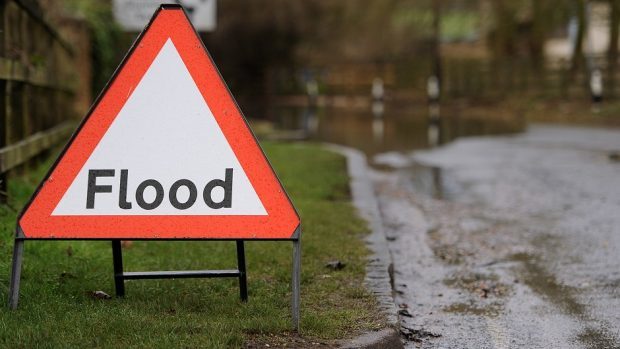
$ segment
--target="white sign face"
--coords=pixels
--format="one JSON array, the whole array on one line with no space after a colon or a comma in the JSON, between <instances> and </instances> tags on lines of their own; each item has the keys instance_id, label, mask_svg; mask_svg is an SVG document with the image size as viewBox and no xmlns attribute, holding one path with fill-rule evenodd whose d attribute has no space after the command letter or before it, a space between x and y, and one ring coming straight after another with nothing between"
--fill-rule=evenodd
<instances>
[{"instance_id":1,"label":"white sign face","mask_svg":"<svg viewBox=\"0 0 620 349\"><path fill-rule=\"evenodd\" d=\"M201 31L213 31L216 27L216 0L180 0L176 1L154 0L113 0L113 7L114 17L121 27L127 31L141 31L146 25L159 5L168 3L173 4L181 4L184 8L196 30Z\"/></svg>"},{"instance_id":2,"label":"white sign face","mask_svg":"<svg viewBox=\"0 0 620 349\"><path fill-rule=\"evenodd\" d=\"M53 216L66 215L267 215L266 211L257 194L175 47L169 38L123 107L52 213Z\"/></svg>"}]
</instances>

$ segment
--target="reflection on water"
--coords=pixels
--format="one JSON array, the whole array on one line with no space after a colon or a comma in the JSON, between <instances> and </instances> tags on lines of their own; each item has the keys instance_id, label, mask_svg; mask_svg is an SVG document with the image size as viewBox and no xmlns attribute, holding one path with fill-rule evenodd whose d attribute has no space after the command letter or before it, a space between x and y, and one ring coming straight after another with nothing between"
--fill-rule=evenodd
<instances>
[{"instance_id":1,"label":"reflection on water","mask_svg":"<svg viewBox=\"0 0 620 349\"><path fill-rule=\"evenodd\" d=\"M513 133L522 130L516 123L499 119L479 118L472 116L451 116L449 110L443 110L441 118L428 115L435 113L426 105L422 104L417 107L408 106L404 107L378 101L374 101L365 108L359 107L352 108L332 107L273 107L270 116L278 129L302 131L307 139L347 145L361 150L370 156L389 151L401 151L405 152L437 146L463 136Z\"/></svg>"},{"instance_id":2,"label":"reflection on water","mask_svg":"<svg viewBox=\"0 0 620 349\"><path fill-rule=\"evenodd\" d=\"M441 136L443 132L441 128L440 108L439 104L434 103L429 105L429 117L427 133L428 145L431 147L435 147L442 144L442 140Z\"/></svg>"},{"instance_id":3,"label":"reflection on water","mask_svg":"<svg viewBox=\"0 0 620 349\"><path fill-rule=\"evenodd\" d=\"M375 100L372 104L372 110L373 118L372 123L373 139L375 143L382 143L383 141L385 131L384 128L384 117L383 119L385 109L383 101L379 100Z\"/></svg>"},{"instance_id":4,"label":"reflection on water","mask_svg":"<svg viewBox=\"0 0 620 349\"><path fill-rule=\"evenodd\" d=\"M444 199L444 198L443 180L442 171L440 167L433 166L431 169L433 180L434 197L438 199Z\"/></svg>"},{"instance_id":5,"label":"reflection on water","mask_svg":"<svg viewBox=\"0 0 620 349\"><path fill-rule=\"evenodd\" d=\"M359 106L354 108L334 107L319 107L314 103L309 103L310 107L275 107L270 114L277 128L281 130L292 131L297 135L301 132L306 139L340 144L360 149L372 159L377 154L396 151L408 154L414 150L432 148L449 142L459 137L512 133L522 131L523 125L518 122L453 113L447 108L440 109L438 104L421 104L417 107L391 105L375 98L367 107ZM410 173L410 183L415 191L440 199L450 200L457 196L459 189L444 170L438 167L427 167L413 163L410 167L401 169Z\"/></svg>"}]
</instances>

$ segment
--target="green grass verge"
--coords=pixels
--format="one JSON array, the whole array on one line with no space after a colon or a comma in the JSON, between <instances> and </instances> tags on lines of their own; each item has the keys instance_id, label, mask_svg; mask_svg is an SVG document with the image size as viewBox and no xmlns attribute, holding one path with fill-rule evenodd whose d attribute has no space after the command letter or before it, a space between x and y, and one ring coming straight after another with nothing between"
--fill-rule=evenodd
<instances>
[{"instance_id":1,"label":"green grass verge","mask_svg":"<svg viewBox=\"0 0 620 349\"><path fill-rule=\"evenodd\" d=\"M302 348L314 341L330 343L332 339L349 337L361 330L382 326L374 298L362 287L367 250L361 239L368 229L356 216L349 200L348 179L343 158L311 144L266 143L263 147L302 217L303 229L302 258L302 314L300 334L290 333L290 296L291 242L246 242L249 291L249 303L239 302L237 282L232 279L140 280L126 282L126 297L122 299L98 300L91 296L92 291L101 290L113 295L111 246L109 242L69 241L26 241L19 310L11 312L0 306L0 348L59 347L241 347L249 343L292 343ZM125 270L228 269L236 266L234 242L170 242L138 241L124 251ZM7 296L16 211L3 205L0 209L0 290L3 303ZM31 173L10 182L11 207L22 207L50 164L51 159ZM338 259L348 264L342 271L330 271L323 266L331 259Z\"/></svg>"}]
</instances>

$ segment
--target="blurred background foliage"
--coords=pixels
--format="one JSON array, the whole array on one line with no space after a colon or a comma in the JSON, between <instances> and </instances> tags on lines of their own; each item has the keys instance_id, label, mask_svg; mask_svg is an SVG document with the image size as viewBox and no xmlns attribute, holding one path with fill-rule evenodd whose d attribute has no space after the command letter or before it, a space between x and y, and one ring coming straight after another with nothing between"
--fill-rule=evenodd
<instances>
[{"instance_id":1,"label":"blurred background foliage","mask_svg":"<svg viewBox=\"0 0 620 349\"><path fill-rule=\"evenodd\" d=\"M265 0L256 1L226 0L217 2L217 30L201 34L206 45L240 104L251 115L263 117L269 114L267 110L280 96L303 95L309 78L317 80L321 95L368 95L373 79L380 77L386 85L388 100L413 99L425 100L427 78L433 74L441 76L444 103L459 99L495 102L518 95L524 102L534 100L552 103L563 101L589 103L589 80L594 69L603 72L606 101L615 101L616 95L619 8L617 0L558 0L550 1L528 0L331 0L309 1ZM92 31L93 91L99 92L138 33L123 33L114 22L111 12L111 1L64 0L68 12L84 18Z\"/></svg>"},{"instance_id":2,"label":"blurred background foliage","mask_svg":"<svg viewBox=\"0 0 620 349\"><path fill-rule=\"evenodd\" d=\"M98 95L112 75L119 62L120 52L123 48L123 33L114 20L112 13L112 6L110 2L106 1L78 0L64 0L66 10L70 15L82 18L86 21L91 32L92 48L91 47L92 61L92 87L94 96Z\"/></svg>"}]
</instances>

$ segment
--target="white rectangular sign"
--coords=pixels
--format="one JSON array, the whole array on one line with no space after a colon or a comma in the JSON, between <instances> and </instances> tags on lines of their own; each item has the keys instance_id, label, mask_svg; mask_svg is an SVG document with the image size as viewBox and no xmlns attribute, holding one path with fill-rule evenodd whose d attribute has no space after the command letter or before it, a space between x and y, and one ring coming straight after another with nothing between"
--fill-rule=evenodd
<instances>
[{"instance_id":1,"label":"white rectangular sign","mask_svg":"<svg viewBox=\"0 0 620 349\"><path fill-rule=\"evenodd\" d=\"M216 27L216 0L171 0L167 1L161 0L113 0L113 10L115 19L124 30L129 31L141 31L149 21L159 5L168 3L175 4L181 4L184 8L196 30L201 31L213 31Z\"/></svg>"}]
</instances>

